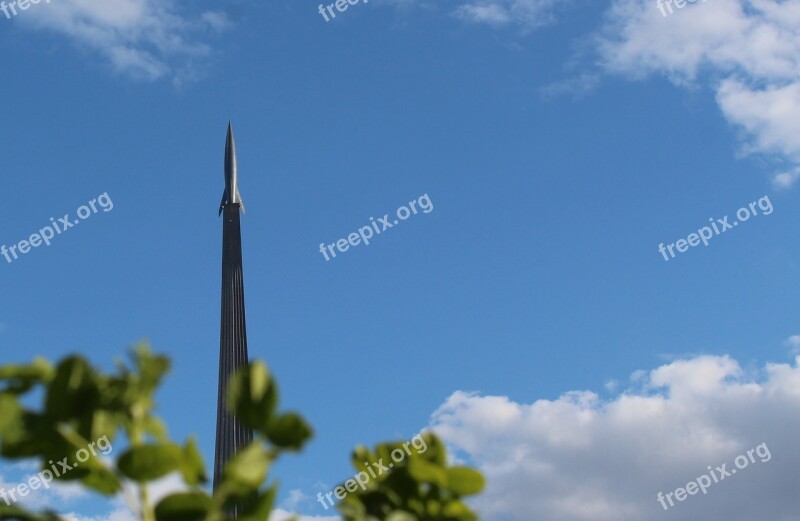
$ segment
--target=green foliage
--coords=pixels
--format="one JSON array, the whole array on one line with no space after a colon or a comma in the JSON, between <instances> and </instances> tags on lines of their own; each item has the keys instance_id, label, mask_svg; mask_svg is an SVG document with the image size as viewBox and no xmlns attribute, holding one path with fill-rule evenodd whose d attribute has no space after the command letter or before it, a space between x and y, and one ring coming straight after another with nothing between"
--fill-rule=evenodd
<instances>
[{"instance_id":1,"label":"green foliage","mask_svg":"<svg viewBox=\"0 0 800 521\"><path fill-rule=\"evenodd\" d=\"M371 451L364 447L359 447L353 452L352 461L358 473L355 479L361 486L353 492L348 492L338 507L347 521L477 521L477 515L462 501L463 497L476 494L482 491L485 485L483 476L476 470L462 466L448 467L446 449L440 439L429 433L414 439L414 444L404 443L382 443ZM416 441L424 441L418 448Z\"/></svg>"},{"instance_id":2,"label":"green foliage","mask_svg":"<svg viewBox=\"0 0 800 521\"><path fill-rule=\"evenodd\" d=\"M164 422L154 415L155 393L171 365L168 358L153 354L144 343L133 349L130 366L118 361L116 372L106 375L80 356L68 356L55 366L39 358L31 364L0 366L0 456L11 459L34 458L41 462L43 472L50 472L49 461L71 463L73 468L54 477L59 480L79 482L83 487L105 495L118 494L126 482L138 489L141 521L229 521L235 509L241 521L266 521L277 496L277 485L267 483L270 469L282 453L302 450L314 431L300 415L292 412L278 412L278 388L265 364L254 361L234 375L228 391L228 410L245 426L254 430L254 440L227 463L214 494L208 494L206 469L194 437L181 444L171 440ZM407 461L370 483L365 493L348 497L341 507L349 520L423 521L428 520L471 520L476 518L459 498L476 493L483 487L482 475L470 469L446 466L445 448L435 436L426 436L427 452L409 456ZM149 500L147 484L175 472L184 479L186 491L167 496L153 506ZM40 514L0 502L0 520L61 521L51 510ZM374 454L363 448L356 449L354 462L357 468L382 457L385 461L399 444L380 445ZM99 458L111 451L114 440L127 441L127 448L115 452L117 459L109 464ZM25 407L37 396L42 399L40 409Z\"/></svg>"},{"instance_id":3,"label":"green foliage","mask_svg":"<svg viewBox=\"0 0 800 521\"><path fill-rule=\"evenodd\" d=\"M183 458L183 451L181 447L175 444L164 444L162 445L143 445L131 448L120 457L117 463L117 467L124 476L136 482L143 483L159 479L177 470Z\"/></svg>"}]
</instances>

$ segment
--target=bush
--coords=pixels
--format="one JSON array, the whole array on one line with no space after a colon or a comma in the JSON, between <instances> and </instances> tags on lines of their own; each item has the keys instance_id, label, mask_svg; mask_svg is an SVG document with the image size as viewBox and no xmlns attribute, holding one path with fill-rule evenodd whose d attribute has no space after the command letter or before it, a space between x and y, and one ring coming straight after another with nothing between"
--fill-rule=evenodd
<instances>
[{"instance_id":1,"label":"bush","mask_svg":"<svg viewBox=\"0 0 800 521\"><path fill-rule=\"evenodd\" d=\"M297 412L278 412L278 389L265 364L256 360L237 372L229 388L228 407L243 425L254 430L254 440L227 463L215 493L206 491L207 477L204 463L193 437L180 444L170 439L164 422L153 414L154 395L171 365L167 357L153 354L144 343L133 350L130 366L120 363L115 374L104 374L79 355L67 357L54 366L41 358L28 365L0 366L0 456L10 459L38 459L42 465L39 477L80 483L83 487L108 496L121 492L123 483L131 483L138 493L141 521L228 521L238 509L238 519L245 521L267 521L277 494L277 484L267 484L270 467L281 454L301 450L313 434L312 428ZM478 519L460 498L480 492L484 479L477 471L464 467L447 467L444 444L432 434L424 435L425 452L409 453L401 462L370 478L362 489L346 496L338 506L347 521L466 521ZM352 455L357 472L362 473L390 458L393 450L403 449L403 443L380 444L372 452L360 446ZM154 505L148 500L147 483L178 472L187 486L186 491L167 496ZM55 512L35 513L0 501L0 519L19 519L25 521L61 521ZM100 459L101 450L123 435L129 445L110 466ZM42 405L38 410L28 409L22 400L35 389L41 391ZM79 455L80 466L69 466L71 455ZM60 471L53 462L66 462Z\"/></svg>"}]
</instances>

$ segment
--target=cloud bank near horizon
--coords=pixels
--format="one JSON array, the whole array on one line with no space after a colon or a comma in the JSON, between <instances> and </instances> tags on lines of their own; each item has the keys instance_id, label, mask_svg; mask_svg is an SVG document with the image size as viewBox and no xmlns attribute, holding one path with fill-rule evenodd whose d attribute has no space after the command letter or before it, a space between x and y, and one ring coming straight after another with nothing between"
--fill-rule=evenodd
<instances>
[{"instance_id":1,"label":"cloud bank near horizon","mask_svg":"<svg viewBox=\"0 0 800 521\"><path fill-rule=\"evenodd\" d=\"M795 441L800 422L800 356L790 364L768 364L757 370L746 370L730 356L700 356L675 361L652 370L632 374L628 389L608 400L591 391L570 391L553 400L543 399L519 404L505 396L485 396L461 391L454 393L432 416L430 427L445 438L459 458L478 466L488 477L488 488L475 504L484 519L511 521L637 521L664 520L697 521L720 518L736 521L759 519L790 521L800 509L800 498L789 491L800 465L800 452ZM756 463L708 489L707 494L690 496L665 512L657 499L657 492L670 493L720 464L732 468L735 457L765 442L773 458L767 463Z\"/></svg>"}]
</instances>

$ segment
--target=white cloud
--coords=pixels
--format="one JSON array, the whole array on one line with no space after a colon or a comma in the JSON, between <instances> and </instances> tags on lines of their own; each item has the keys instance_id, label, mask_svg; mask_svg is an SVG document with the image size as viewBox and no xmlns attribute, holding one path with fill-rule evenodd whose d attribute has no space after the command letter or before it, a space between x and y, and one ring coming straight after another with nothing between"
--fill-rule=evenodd
<instances>
[{"instance_id":1,"label":"white cloud","mask_svg":"<svg viewBox=\"0 0 800 521\"><path fill-rule=\"evenodd\" d=\"M608 392L614 392L618 389L619 385L618 381L614 379L610 379L605 382L604 387Z\"/></svg>"},{"instance_id":2,"label":"white cloud","mask_svg":"<svg viewBox=\"0 0 800 521\"><path fill-rule=\"evenodd\" d=\"M75 513L63 514L59 516L65 521L138 521L138 519L128 508L120 507L107 514L94 517L90 517Z\"/></svg>"},{"instance_id":3,"label":"white cloud","mask_svg":"<svg viewBox=\"0 0 800 521\"><path fill-rule=\"evenodd\" d=\"M761 154L777 164L772 180L776 189L788 188L800 179L800 33L796 29L800 24L800 2L779 0L713 0L691 3L664 17L655 0L612 0L595 43L600 55L600 66L607 72L639 79L655 74L664 76L679 86L709 85L716 92L718 105L726 118L742 135L742 151L746 154ZM551 0L461 0L454 13L463 20L500 27L513 25L534 28L554 21L556 8L570 3ZM583 73L574 78L548 85L540 90L545 97L567 94L579 98L597 87L598 77L593 73Z\"/></svg>"},{"instance_id":4,"label":"white cloud","mask_svg":"<svg viewBox=\"0 0 800 521\"><path fill-rule=\"evenodd\" d=\"M37 509L73 503L78 500L88 496L86 490L78 484L71 482L53 481L44 488L40 484L38 489L31 489L23 496L15 491L9 500L26 508ZM8 491L17 490L20 485L31 483L31 479L36 478L41 467L31 460L25 460L17 463L3 465L2 470L4 474L0 474L0 490Z\"/></svg>"},{"instance_id":5,"label":"white cloud","mask_svg":"<svg viewBox=\"0 0 800 521\"><path fill-rule=\"evenodd\" d=\"M218 32L222 32L231 28L234 25L225 13L208 11L202 14L201 18L212 28Z\"/></svg>"},{"instance_id":6,"label":"white cloud","mask_svg":"<svg viewBox=\"0 0 800 521\"><path fill-rule=\"evenodd\" d=\"M547 99L554 98L563 95L568 95L575 99L581 99L595 89L599 84L600 80L599 76L595 74L584 73L572 78L552 83L545 86L540 89L540 94Z\"/></svg>"},{"instance_id":7,"label":"white cloud","mask_svg":"<svg viewBox=\"0 0 800 521\"><path fill-rule=\"evenodd\" d=\"M510 22L512 19L511 15L506 8L502 7L496 3L472 3L461 6L456 10L456 14L466 20L481 23L487 23L493 25L501 25Z\"/></svg>"},{"instance_id":8,"label":"white cloud","mask_svg":"<svg viewBox=\"0 0 800 521\"><path fill-rule=\"evenodd\" d=\"M718 102L724 113L731 122L744 128L752 140L748 145L749 150L783 155L800 160L800 69L797 81L788 85L778 86L773 85L762 89L751 89L738 80L727 79L719 84L717 97ZM800 53L800 44L797 49Z\"/></svg>"},{"instance_id":9,"label":"white cloud","mask_svg":"<svg viewBox=\"0 0 800 521\"><path fill-rule=\"evenodd\" d=\"M300 506L310 501L310 497L299 489L291 489L287 498L283 503L286 508L290 510L296 510Z\"/></svg>"},{"instance_id":10,"label":"white cloud","mask_svg":"<svg viewBox=\"0 0 800 521\"><path fill-rule=\"evenodd\" d=\"M471 22L487 24L497 26L513 23L519 24L527 28L534 28L552 22L554 18L553 11L557 4L556 0L476 0L463 3L454 12L458 17Z\"/></svg>"},{"instance_id":11,"label":"white cloud","mask_svg":"<svg viewBox=\"0 0 800 521\"><path fill-rule=\"evenodd\" d=\"M210 55L211 48L200 40L206 33L222 31L231 25L224 12L205 12L196 20L192 21L178 14L172 0L61 0L48 4L44 3L34 6L16 19L25 26L66 36L82 46L102 55L117 72L145 80L169 78L177 84L194 78L197 74L198 63Z\"/></svg>"},{"instance_id":12,"label":"white cloud","mask_svg":"<svg viewBox=\"0 0 800 521\"><path fill-rule=\"evenodd\" d=\"M785 340L785 344L792 348L795 354L800 354L800 335L794 335Z\"/></svg>"},{"instance_id":13,"label":"white cloud","mask_svg":"<svg viewBox=\"0 0 800 521\"><path fill-rule=\"evenodd\" d=\"M778 173L774 175L773 180L773 186L777 189L782 189L787 188L793 185L800 177L800 167L796 167L788 171Z\"/></svg>"},{"instance_id":14,"label":"white cloud","mask_svg":"<svg viewBox=\"0 0 800 521\"><path fill-rule=\"evenodd\" d=\"M800 162L800 33L796 29L800 23L800 3L777 0L711 0L686 6L665 17L651 0L615 0L608 12L602 36L598 43L603 66L607 71L639 78L652 74L664 75L679 86L706 82L716 91L718 104L725 117L744 133L743 152L764 154L780 163L788 163L791 168L774 174L773 181L776 187L787 187L800 178L795 168Z\"/></svg>"},{"instance_id":15,"label":"white cloud","mask_svg":"<svg viewBox=\"0 0 800 521\"><path fill-rule=\"evenodd\" d=\"M664 520L697 521L709 519L791 521L800 509L800 498L788 492L787 484L795 482L800 456L796 441L800 420L796 413L800 404L800 357L791 364L769 364L757 371L747 372L731 357L700 356L672 362L631 379L633 387L607 401L590 391L569 391L557 399L520 403L503 396L484 396L456 391L432 416L431 425L458 453L482 469L488 479L488 490L474 502L483 519L510 521L649 521ZM691 496L665 513L657 499L657 492L669 493L707 472L707 466L732 465L735 456L766 442L774 458L769 463L758 463L709 489L707 495Z\"/></svg>"},{"instance_id":16,"label":"white cloud","mask_svg":"<svg viewBox=\"0 0 800 521\"><path fill-rule=\"evenodd\" d=\"M89 495L87 492L80 484L73 482L60 483L54 482L51 486L52 493L56 496L58 503L61 503L83 498Z\"/></svg>"},{"instance_id":17,"label":"white cloud","mask_svg":"<svg viewBox=\"0 0 800 521\"><path fill-rule=\"evenodd\" d=\"M288 521L293 518L294 514L285 510L277 509L270 514L269 521ZM342 519L338 516L299 516L293 519L300 521L339 521Z\"/></svg>"}]
</instances>

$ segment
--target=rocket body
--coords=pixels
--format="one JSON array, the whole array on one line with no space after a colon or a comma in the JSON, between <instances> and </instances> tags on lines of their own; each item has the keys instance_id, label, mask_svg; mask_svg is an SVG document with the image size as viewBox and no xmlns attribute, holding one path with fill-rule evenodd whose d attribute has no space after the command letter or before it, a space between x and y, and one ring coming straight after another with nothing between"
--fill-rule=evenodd
<instances>
[{"instance_id":1,"label":"rocket body","mask_svg":"<svg viewBox=\"0 0 800 521\"><path fill-rule=\"evenodd\" d=\"M224 208L229 205L238 204L244 212L243 204L238 187L238 174L236 153L234 136L231 124L229 123L227 134L224 165L225 181L225 188L219 210L220 216Z\"/></svg>"}]
</instances>

